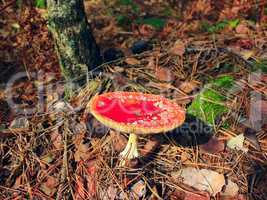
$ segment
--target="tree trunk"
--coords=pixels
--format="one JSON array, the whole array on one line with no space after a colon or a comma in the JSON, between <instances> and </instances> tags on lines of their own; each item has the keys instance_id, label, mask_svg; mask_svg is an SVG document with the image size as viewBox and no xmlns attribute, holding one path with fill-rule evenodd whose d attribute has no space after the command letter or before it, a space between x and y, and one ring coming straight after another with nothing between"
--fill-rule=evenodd
<instances>
[{"instance_id":1,"label":"tree trunk","mask_svg":"<svg viewBox=\"0 0 267 200\"><path fill-rule=\"evenodd\" d=\"M92 34L90 27L85 14L83 0L48 0L47 4L48 6L48 26L53 36L60 63L61 71L67 82L66 87L66 96L69 97L73 95L74 88L73 87L74 85L79 87L86 83L86 79L88 74L88 70L90 70L101 64L102 61L99 49Z\"/></svg>"}]
</instances>

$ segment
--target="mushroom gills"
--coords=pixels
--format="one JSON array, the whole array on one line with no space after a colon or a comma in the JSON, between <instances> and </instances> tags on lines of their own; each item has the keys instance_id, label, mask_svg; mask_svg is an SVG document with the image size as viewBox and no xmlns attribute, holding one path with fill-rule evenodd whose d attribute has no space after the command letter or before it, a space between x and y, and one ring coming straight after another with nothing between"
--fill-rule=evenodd
<instances>
[{"instance_id":1,"label":"mushroom gills","mask_svg":"<svg viewBox=\"0 0 267 200\"><path fill-rule=\"evenodd\" d=\"M126 162L126 160L130 160L138 157L139 155L137 147L137 142L138 136L135 134L131 133L129 136L128 142L125 148L120 154L120 156L122 159L120 163L121 166L124 166Z\"/></svg>"}]
</instances>

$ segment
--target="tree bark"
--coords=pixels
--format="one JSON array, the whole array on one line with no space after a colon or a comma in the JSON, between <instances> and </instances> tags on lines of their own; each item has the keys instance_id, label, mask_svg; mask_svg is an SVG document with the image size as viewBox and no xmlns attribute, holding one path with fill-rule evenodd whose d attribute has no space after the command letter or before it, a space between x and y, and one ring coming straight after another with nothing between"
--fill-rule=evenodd
<instances>
[{"instance_id":1,"label":"tree bark","mask_svg":"<svg viewBox=\"0 0 267 200\"><path fill-rule=\"evenodd\" d=\"M83 0L47 0L48 12L48 26L51 32L54 39L56 49L59 59L62 73L66 80L66 96L68 97L72 96L74 90L73 86L81 86L86 83L86 79L88 74L88 70L90 70L101 64L102 61L99 49L92 34L90 26L88 22L85 14Z\"/></svg>"}]
</instances>

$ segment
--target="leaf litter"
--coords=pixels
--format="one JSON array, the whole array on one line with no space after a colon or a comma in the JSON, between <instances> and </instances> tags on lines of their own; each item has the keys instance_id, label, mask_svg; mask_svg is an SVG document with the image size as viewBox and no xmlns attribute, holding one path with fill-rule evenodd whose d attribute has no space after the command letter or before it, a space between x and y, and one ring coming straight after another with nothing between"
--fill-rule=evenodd
<instances>
[{"instance_id":1,"label":"leaf litter","mask_svg":"<svg viewBox=\"0 0 267 200\"><path fill-rule=\"evenodd\" d=\"M97 12L87 12L96 33L96 38L101 47L119 47L128 48L140 38L153 41L153 50L148 51L112 62L103 64L103 70L108 74L123 71L118 78L100 76L91 81L71 100L69 106L55 98L55 108L41 114L35 113L21 123L17 121L24 117L5 112L5 119L0 121L11 125L9 137L1 132L0 198L14 198L58 199L62 196L67 199L119 199L137 199L137 196L146 199L208 199L213 195L222 199L245 199L239 195L251 193L254 199L264 199L266 191L264 180L252 181L248 177L257 177L259 167L266 170L267 145L266 138L266 126L262 123L262 129L254 131L254 139L260 147L257 151L244 141L247 137L240 125L240 117L249 117L248 102L248 94L255 91L263 96L262 105L265 106L266 96L265 81L261 80L256 83L249 80L249 70L265 69L260 59L266 50L266 31L257 29L258 23L254 26L242 20L224 22L225 16L236 18L243 14L245 15L258 6L253 3L244 3L236 2L232 5L225 4L220 13L215 12L216 8L208 1L187 2L190 8L181 11L185 17L180 20L167 19L163 21L153 17L141 20L126 31L118 25L114 18L105 14L105 10L111 6L96 1L91 8L86 0L86 9L93 9ZM204 144L185 146L174 144L168 136L157 138L140 138L140 147L143 157L131 167L122 168L118 166L118 152L125 144L125 136L116 139L112 130L104 129L95 123L85 107L92 96L102 91L116 91L119 82L131 91L140 91L164 95L177 101L183 101L186 108L190 108L198 99L198 89L212 82L215 78L220 80L212 88L208 88L209 93L203 103L215 104L223 110L204 105L205 117L203 113L203 106L194 106L197 110L191 114L201 113L201 119L213 126L215 135ZM9 7L3 11L5 16L9 16L12 22L6 30L14 35L5 34L0 44L13 51L11 58L20 58L18 62L23 63L29 75L27 81L21 83L13 90L16 98L26 104L37 103L33 73L42 70L53 73L55 78L43 82L47 84L61 79L58 65L51 38L46 28L45 22L35 9L25 9L21 16L12 14L14 7ZM198 33L203 29L202 20L195 21L201 10L204 19L209 19L209 12L219 19L213 19L207 24L208 32ZM230 84L224 89L219 88L230 80L237 81L241 79L244 83L242 90L233 91ZM146 3L130 1L131 12L139 12L152 6ZM185 172L174 180L172 174L190 169L188 176ZM151 12L161 13L164 6L156 6ZM199 178L201 184L193 184L192 176ZM129 9L125 4L118 13ZM23 30L21 34L16 35L14 30ZM74 114L72 110L79 107L79 112ZM81 122L87 125L86 130L82 128ZM246 147L246 153L242 152L244 143ZM225 148L225 142L232 150ZM133 13L132 18L135 19L137 15ZM226 78L220 79L222 73ZM6 93L0 96L5 99ZM262 116L266 116L263 108ZM218 22L213 27L212 22ZM101 10L97 4L101 3Z\"/></svg>"}]
</instances>

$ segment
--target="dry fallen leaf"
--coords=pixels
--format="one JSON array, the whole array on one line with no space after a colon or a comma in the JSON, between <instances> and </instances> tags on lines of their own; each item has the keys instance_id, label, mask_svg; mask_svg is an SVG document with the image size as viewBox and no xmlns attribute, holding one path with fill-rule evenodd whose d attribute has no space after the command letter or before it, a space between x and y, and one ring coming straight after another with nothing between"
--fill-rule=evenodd
<instances>
[{"instance_id":1,"label":"dry fallen leaf","mask_svg":"<svg viewBox=\"0 0 267 200\"><path fill-rule=\"evenodd\" d=\"M252 127L258 130L263 126L261 125L267 124L267 101L263 100L258 100L252 103L251 101L250 110L250 119Z\"/></svg>"},{"instance_id":2,"label":"dry fallen leaf","mask_svg":"<svg viewBox=\"0 0 267 200\"><path fill-rule=\"evenodd\" d=\"M75 161L77 162L83 160L83 161L88 159L89 157L88 153L89 149L89 145L88 143L84 144L81 141L80 143L76 145L75 143L76 149L76 150L74 154Z\"/></svg>"},{"instance_id":3,"label":"dry fallen leaf","mask_svg":"<svg viewBox=\"0 0 267 200\"><path fill-rule=\"evenodd\" d=\"M110 185L107 190L103 190L99 191L99 193L100 199L105 200L115 200L117 195L118 191L113 185Z\"/></svg>"},{"instance_id":4,"label":"dry fallen leaf","mask_svg":"<svg viewBox=\"0 0 267 200\"><path fill-rule=\"evenodd\" d=\"M56 130L52 132L51 135L51 140L53 144L56 148L56 149L60 149L63 148L62 137L62 135L58 132L60 131Z\"/></svg>"},{"instance_id":5,"label":"dry fallen leaf","mask_svg":"<svg viewBox=\"0 0 267 200\"><path fill-rule=\"evenodd\" d=\"M90 160L86 162L85 161L85 165L87 169L87 173L88 172L86 176L85 175L87 182L87 190L89 194L93 197L96 197L97 191L97 167L96 160Z\"/></svg>"},{"instance_id":6,"label":"dry fallen leaf","mask_svg":"<svg viewBox=\"0 0 267 200\"><path fill-rule=\"evenodd\" d=\"M41 158L42 163L43 162L41 166L41 167L45 168L45 165L43 164L48 164L52 162L54 160L55 156L55 154L49 153L48 153L42 157Z\"/></svg>"},{"instance_id":7,"label":"dry fallen leaf","mask_svg":"<svg viewBox=\"0 0 267 200\"><path fill-rule=\"evenodd\" d=\"M161 81L163 81L170 82L174 80L174 76L171 70L166 68L161 67L157 67L155 73L156 78L160 80Z\"/></svg>"},{"instance_id":8,"label":"dry fallen leaf","mask_svg":"<svg viewBox=\"0 0 267 200\"><path fill-rule=\"evenodd\" d=\"M208 192L202 191L200 192L197 193L199 194L186 193L186 195L184 199L185 200L210 200L210 196Z\"/></svg>"},{"instance_id":9,"label":"dry fallen leaf","mask_svg":"<svg viewBox=\"0 0 267 200\"><path fill-rule=\"evenodd\" d=\"M247 60L255 55L255 51L251 50L243 50L239 53L241 54L243 58Z\"/></svg>"},{"instance_id":10,"label":"dry fallen leaf","mask_svg":"<svg viewBox=\"0 0 267 200\"><path fill-rule=\"evenodd\" d=\"M17 117L19 118L15 118L11 123L9 127L9 129L10 129L17 132L26 131L29 129L29 122L27 118L23 117Z\"/></svg>"},{"instance_id":11,"label":"dry fallen leaf","mask_svg":"<svg viewBox=\"0 0 267 200\"><path fill-rule=\"evenodd\" d=\"M220 196L220 200L247 200L249 199L245 196L247 195L240 194L238 195L233 197L227 196Z\"/></svg>"},{"instance_id":12,"label":"dry fallen leaf","mask_svg":"<svg viewBox=\"0 0 267 200\"><path fill-rule=\"evenodd\" d=\"M245 139L244 134L241 134L237 136L232 138L231 139L227 141L227 147L231 149L234 149L241 150L246 153L247 151L248 153L248 149L244 147L244 143Z\"/></svg>"},{"instance_id":13,"label":"dry fallen leaf","mask_svg":"<svg viewBox=\"0 0 267 200\"><path fill-rule=\"evenodd\" d=\"M246 24L242 23L240 23L236 28L236 33L241 34L248 34L250 30L249 29Z\"/></svg>"},{"instance_id":14,"label":"dry fallen leaf","mask_svg":"<svg viewBox=\"0 0 267 200\"><path fill-rule=\"evenodd\" d=\"M46 194L49 196L52 196L57 190L57 186L59 183L58 179L52 176L48 176L46 180L47 181L42 184L41 185L41 190Z\"/></svg>"},{"instance_id":15,"label":"dry fallen leaf","mask_svg":"<svg viewBox=\"0 0 267 200\"><path fill-rule=\"evenodd\" d=\"M85 199L86 192L84 186L84 178L80 176L76 175L76 192L77 190L76 195L76 197L74 197L78 200L83 199Z\"/></svg>"},{"instance_id":16,"label":"dry fallen leaf","mask_svg":"<svg viewBox=\"0 0 267 200\"><path fill-rule=\"evenodd\" d=\"M155 62L155 58L154 57L150 57L146 60L148 61L147 68L152 69L154 69L156 65Z\"/></svg>"},{"instance_id":17,"label":"dry fallen leaf","mask_svg":"<svg viewBox=\"0 0 267 200\"><path fill-rule=\"evenodd\" d=\"M211 196L215 196L217 193L221 192L222 189L225 184L225 180L224 175L211 170L203 169L200 170L192 167L188 167L188 168L181 169L181 170L177 172L174 172L170 175L174 178L177 179L180 177L184 178L183 179L183 183L196 189L202 191L208 191Z\"/></svg>"},{"instance_id":18,"label":"dry fallen leaf","mask_svg":"<svg viewBox=\"0 0 267 200\"><path fill-rule=\"evenodd\" d=\"M200 145L200 149L204 151L205 152L213 154L216 153L224 151L225 147L225 141L220 140L216 137L211 137L213 138L210 138L208 142L205 144Z\"/></svg>"},{"instance_id":19,"label":"dry fallen leaf","mask_svg":"<svg viewBox=\"0 0 267 200\"><path fill-rule=\"evenodd\" d=\"M174 191L170 196L170 200L184 200L185 196L186 196L186 192L179 189L175 189ZM154 199L152 200L158 200L158 198Z\"/></svg>"},{"instance_id":20,"label":"dry fallen leaf","mask_svg":"<svg viewBox=\"0 0 267 200\"><path fill-rule=\"evenodd\" d=\"M186 82L182 82L179 86L179 89L186 93L187 94L188 94L195 90L198 86L196 82L192 81L184 81Z\"/></svg>"},{"instance_id":21,"label":"dry fallen leaf","mask_svg":"<svg viewBox=\"0 0 267 200\"><path fill-rule=\"evenodd\" d=\"M177 40L174 44L172 48L170 49L170 53L174 55L177 55L182 56L185 52L185 45L181 40Z\"/></svg>"},{"instance_id":22,"label":"dry fallen leaf","mask_svg":"<svg viewBox=\"0 0 267 200\"><path fill-rule=\"evenodd\" d=\"M182 151L180 159L182 164L188 164L192 163L191 160L191 154L187 153L189 152L183 151Z\"/></svg>"},{"instance_id":23,"label":"dry fallen leaf","mask_svg":"<svg viewBox=\"0 0 267 200\"><path fill-rule=\"evenodd\" d=\"M130 57L128 58L126 58L125 61L127 64L132 65L140 65L141 63L138 59Z\"/></svg>"},{"instance_id":24,"label":"dry fallen leaf","mask_svg":"<svg viewBox=\"0 0 267 200\"><path fill-rule=\"evenodd\" d=\"M230 180L228 180L228 184L226 186L224 191L222 192L221 193L222 196L235 197L238 195L239 188L238 185Z\"/></svg>"},{"instance_id":25,"label":"dry fallen leaf","mask_svg":"<svg viewBox=\"0 0 267 200\"><path fill-rule=\"evenodd\" d=\"M152 26L147 24L143 24L138 27L139 33L140 35L146 38L150 38L151 37L156 33L156 29Z\"/></svg>"},{"instance_id":26,"label":"dry fallen leaf","mask_svg":"<svg viewBox=\"0 0 267 200\"><path fill-rule=\"evenodd\" d=\"M144 196L145 196L146 192L146 185L144 181L140 180L131 187L131 191L134 197L136 197L138 199Z\"/></svg>"}]
</instances>

